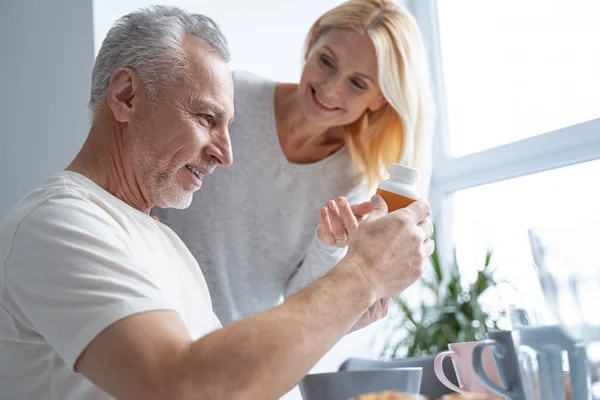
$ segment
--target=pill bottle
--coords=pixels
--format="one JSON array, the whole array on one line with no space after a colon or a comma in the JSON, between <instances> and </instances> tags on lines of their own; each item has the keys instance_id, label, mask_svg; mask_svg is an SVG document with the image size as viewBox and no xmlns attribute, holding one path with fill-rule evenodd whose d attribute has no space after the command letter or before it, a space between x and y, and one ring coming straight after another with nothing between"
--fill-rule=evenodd
<instances>
[{"instance_id":1,"label":"pill bottle","mask_svg":"<svg viewBox=\"0 0 600 400\"><path fill-rule=\"evenodd\" d=\"M391 167L389 179L382 181L378 186L376 193L382 197L386 202L388 206L388 211L391 212L407 206L420 198L416 186L419 176L419 171L415 169L399 164L394 163Z\"/></svg>"}]
</instances>

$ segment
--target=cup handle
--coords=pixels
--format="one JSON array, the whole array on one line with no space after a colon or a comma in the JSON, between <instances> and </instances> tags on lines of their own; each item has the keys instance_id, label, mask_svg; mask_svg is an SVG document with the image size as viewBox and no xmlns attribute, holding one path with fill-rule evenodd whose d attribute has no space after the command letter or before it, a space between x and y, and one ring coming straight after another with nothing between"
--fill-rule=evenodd
<instances>
[{"instance_id":1,"label":"cup handle","mask_svg":"<svg viewBox=\"0 0 600 400\"><path fill-rule=\"evenodd\" d=\"M446 376L443 369L443 362L446 357L450 357L452 359L456 357L456 353L452 351L446 351L438 354L434 361L434 370L435 374L442 384L450 389L455 391L459 393L467 393L466 390L453 384ZM458 378L458 370L456 374ZM456 361L454 365L458 364Z\"/></svg>"},{"instance_id":2,"label":"cup handle","mask_svg":"<svg viewBox=\"0 0 600 400\"><path fill-rule=\"evenodd\" d=\"M490 378L489 378L484 369L482 360L483 350L488 346L493 346L497 348L496 354L502 355L505 354L506 350L502 344L494 340L489 339L487 340L483 340L474 347L472 355L472 363L474 371L476 375L484 386L493 391L506 397L512 399L517 395L499 386Z\"/></svg>"}]
</instances>

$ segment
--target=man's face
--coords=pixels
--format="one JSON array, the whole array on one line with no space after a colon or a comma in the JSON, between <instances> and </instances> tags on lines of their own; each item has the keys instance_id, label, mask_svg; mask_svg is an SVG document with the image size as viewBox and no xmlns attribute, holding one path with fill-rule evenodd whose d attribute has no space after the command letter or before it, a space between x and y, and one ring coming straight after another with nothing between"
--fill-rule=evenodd
<instances>
[{"instance_id":1,"label":"man's face","mask_svg":"<svg viewBox=\"0 0 600 400\"><path fill-rule=\"evenodd\" d=\"M151 204L161 207L186 208L191 204L193 193L201 187L203 176L212 172L216 166L229 167L232 162L232 153L228 127L233 118L234 107L233 102L234 93L231 72L226 62L202 40L193 36L186 36L184 40L184 48L189 64L189 74L171 88L167 88L157 103L143 107L131 123L134 136L132 156L135 170L139 180L144 183Z\"/></svg>"}]
</instances>

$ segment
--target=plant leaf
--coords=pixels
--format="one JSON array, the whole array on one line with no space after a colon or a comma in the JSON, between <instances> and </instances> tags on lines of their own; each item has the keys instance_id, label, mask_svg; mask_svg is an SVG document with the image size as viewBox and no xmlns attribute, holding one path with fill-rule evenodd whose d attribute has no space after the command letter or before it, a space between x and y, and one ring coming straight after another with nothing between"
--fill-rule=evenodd
<instances>
[{"instance_id":1,"label":"plant leaf","mask_svg":"<svg viewBox=\"0 0 600 400\"><path fill-rule=\"evenodd\" d=\"M409 307L407 303L398 297L395 300L395 302L401 309L406 317L412 324L416 326L418 325L414 318L413 312L412 311Z\"/></svg>"},{"instance_id":2,"label":"plant leaf","mask_svg":"<svg viewBox=\"0 0 600 400\"><path fill-rule=\"evenodd\" d=\"M416 303L411 299L410 304L398 296L392 305L397 308L396 323L386 340L381 354L391 358L412 357L434 353L446 349L449 343L478 340L485 338L485 334L491 330L499 330L498 321L506 317L501 314L482 309L481 300L484 293L501 283L508 283L504 280L499 280L495 278L498 267L492 264L492 249L487 249L485 261L477 273L476 280L468 285L464 285L465 280L459 267L455 248L453 261L443 269L436 249L430 258L434 273L426 279L421 278L423 285L421 302Z\"/></svg>"},{"instance_id":3,"label":"plant leaf","mask_svg":"<svg viewBox=\"0 0 600 400\"><path fill-rule=\"evenodd\" d=\"M435 283L425 279L421 279L422 284L426 287L430 289L435 292L437 292L439 287L438 284Z\"/></svg>"},{"instance_id":4,"label":"plant leaf","mask_svg":"<svg viewBox=\"0 0 600 400\"><path fill-rule=\"evenodd\" d=\"M491 265L491 261L493 253L493 250L489 248L488 248L486 252L485 262L484 267L485 268L489 267Z\"/></svg>"},{"instance_id":5,"label":"plant leaf","mask_svg":"<svg viewBox=\"0 0 600 400\"><path fill-rule=\"evenodd\" d=\"M438 284L442 282L443 280L443 273L438 251L436 246L431 256L431 260L433 269L434 270L436 279ZM432 237L432 238L435 242L435 225L434 227L434 233Z\"/></svg>"}]
</instances>

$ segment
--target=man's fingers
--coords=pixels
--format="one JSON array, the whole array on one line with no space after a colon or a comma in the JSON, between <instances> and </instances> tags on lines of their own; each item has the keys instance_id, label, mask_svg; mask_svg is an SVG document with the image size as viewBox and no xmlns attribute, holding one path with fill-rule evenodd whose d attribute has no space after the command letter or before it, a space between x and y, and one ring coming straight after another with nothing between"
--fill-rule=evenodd
<instances>
[{"instance_id":1,"label":"man's fingers","mask_svg":"<svg viewBox=\"0 0 600 400\"><path fill-rule=\"evenodd\" d=\"M388 208L386 203L382 197L378 195L374 195L371 199L370 203L372 207L372 210L368 218L371 220L380 218L388 213Z\"/></svg>"},{"instance_id":2,"label":"man's fingers","mask_svg":"<svg viewBox=\"0 0 600 400\"><path fill-rule=\"evenodd\" d=\"M431 209L429 205L426 201L421 199L421 200L416 201L411 204L403 209L402 210L408 211L409 219L416 224L417 224L424 220L431 215Z\"/></svg>"},{"instance_id":3,"label":"man's fingers","mask_svg":"<svg viewBox=\"0 0 600 400\"><path fill-rule=\"evenodd\" d=\"M370 201L366 201L361 203L352 205L350 206L353 214L354 214L359 221L370 213L372 209L371 203Z\"/></svg>"},{"instance_id":4,"label":"man's fingers","mask_svg":"<svg viewBox=\"0 0 600 400\"><path fill-rule=\"evenodd\" d=\"M433 240L429 239L427 239L423 244L423 251L425 256L427 257L431 256L435 249L435 243Z\"/></svg>"},{"instance_id":5,"label":"man's fingers","mask_svg":"<svg viewBox=\"0 0 600 400\"><path fill-rule=\"evenodd\" d=\"M434 232L434 227L431 221L427 219L425 219L418 224L419 227L423 230L424 236L426 239L432 237L432 236Z\"/></svg>"}]
</instances>

